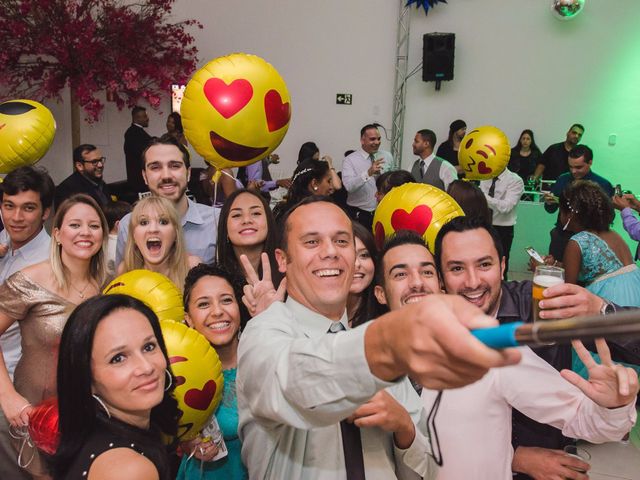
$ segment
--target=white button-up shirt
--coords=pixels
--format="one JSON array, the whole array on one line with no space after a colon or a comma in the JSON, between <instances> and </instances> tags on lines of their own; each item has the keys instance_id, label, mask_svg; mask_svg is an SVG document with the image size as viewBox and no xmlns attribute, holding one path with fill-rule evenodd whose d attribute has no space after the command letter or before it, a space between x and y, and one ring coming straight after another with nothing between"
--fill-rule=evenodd
<instances>
[{"instance_id":1,"label":"white button-up shirt","mask_svg":"<svg viewBox=\"0 0 640 480\"><path fill-rule=\"evenodd\" d=\"M499 175L496 183L493 198L488 195L493 180L484 180L480 182L480 188L485 195L489 207L493 212L493 225L502 226L511 226L515 225L517 218L517 206L524 191L524 182L520 176L506 169Z\"/></svg>"},{"instance_id":2,"label":"white button-up shirt","mask_svg":"<svg viewBox=\"0 0 640 480\"><path fill-rule=\"evenodd\" d=\"M286 303L276 302L249 322L241 338L238 353L237 387L239 419L239 435L242 441L242 459L253 479L346 480L345 463L339 422L349 416L383 387L407 410L416 426L416 436L412 445L405 451L394 446L393 434L378 428L360 428L366 479L374 480L434 478L435 464L429 456L426 438L426 414L415 391L406 377L395 383L383 382L371 373L364 353L364 335L367 325L349 331L346 313L340 321L348 331L330 335L326 333L334 322L289 298Z\"/></svg>"},{"instance_id":3,"label":"white button-up shirt","mask_svg":"<svg viewBox=\"0 0 640 480\"><path fill-rule=\"evenodd\" d=\"M376 184L376 177L369 176L368 171L372 164L370 154L360 149L347 156L343 161L342 174L342 181L344 186L348 193L347 204L366 211L373 212L377 206L377 202L375 195L377 191ZM375 160L382 158L386 159L381 172L391 171L395 169L395 165L391 153L380 150L373 154Z\"/></svg>"},{"instance_id":4,"label":"white button-up shirt","mask_svg":"<svg viewBox=\"0 0 640 480\"><path fill-rule=\"evenodd\" d=\"M438 480L508 480L512 478L511 467L513 452L511 441L513 407L534 420L560 428L565 436L584 439L596 443L619 440L633 427L636 417L635 402L615 410L598 406L578 389L560 376L559 372L537 355L528 347L521 347L522 359L519 364L507 367L491 369L481 380L465 387L444 391L435 421L444 463L438 474ZM430 408L438 392L423 388L422 397L426 408Z\"/></svg>"}]
</instances>

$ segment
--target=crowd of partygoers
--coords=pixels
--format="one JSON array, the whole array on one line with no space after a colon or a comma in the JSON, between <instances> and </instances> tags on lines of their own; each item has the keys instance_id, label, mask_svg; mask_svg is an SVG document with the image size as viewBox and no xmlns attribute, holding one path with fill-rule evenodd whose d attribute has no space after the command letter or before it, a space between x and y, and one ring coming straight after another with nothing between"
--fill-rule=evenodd
<instances>
[{"instance_id":1,"label":"crowd of partygoers","mask_svg":"<svg viewBox=\"0 0 640 480\"><path fill-rule=\"evenodd\" d=\"M179 114L170 114L163 136L150 137L146 109L135 106L124 141L127 174L126 195L120 195L102 177L108 162L98 147L83 143L72 154L73 173L57 186L42 167L20 167L5 176L2 183L0 250L0 479L377 479L588 479L589 464L562 449L580 440L598 443L626 439L636 422L640 341L631 338L493 350L477 340L468 330L517 321L532 322L611 313L640 307L640 274L625 238L610 228L618 210L631 239L640 240L639 201L597 173L597 155L580 141L586 127L571 124L563 140L543 150L536 145L533 130L524 130L513 148L508 167L495 179L467 182L456 158L467 127L463 120L454 120L443 142L429 128L417 131L411 147L416 158L409 170L401 170L390 153L382 150L380 127L372 123L354 131L355 149L345 152L340 173L312 140L301 145L295 170L285 178L273 179L269 167L280 160L277 154L237 170L193 169ZM181 441L177 429L179 413L173 393L180 379L174 375L154 306L124 294L101 295L103 288L118 275L141 269L163 274L183 293L184 323L204 336L219 355L224 377L223 399L215 412L227 454L219 459L220 442L204 433L191 441ZM371 227L377 205L388 192L407 183L426 183L450 194L465 212L442 226L431 249L415 231L398 230L381 245L375 242ZM558 221L551 232L534 232L551 240L542 262L564 272L564 282L546 286L534 305L532 280L508 281L509 255L525 183L549 182L541 202ZM25 436L34 407L53 396L58 399L58 444L54 455L38 451ZM287 192L275 201L274 191Z\"/></svg>"}]
</instances>

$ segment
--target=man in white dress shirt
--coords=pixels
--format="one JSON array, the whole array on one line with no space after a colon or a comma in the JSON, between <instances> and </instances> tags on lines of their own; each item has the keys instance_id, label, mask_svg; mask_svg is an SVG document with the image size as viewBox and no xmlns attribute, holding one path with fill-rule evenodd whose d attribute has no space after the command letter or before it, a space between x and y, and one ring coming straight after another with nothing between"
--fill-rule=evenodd
<instances>
[{"instance_id":1,"label":"man in white dress shirt","mask_svg":"<svg viewBox=\"0 0 640 480\"><path fill-rule=\"evenodd\" d=\"M284 478L334 480L365 478L351 476L350 462L359 455L367 480L423 477L433 478L434 465L426 445L424 410L414 403L417 395L404 375L408 373L433 388L449 388L467 384L480 378L489 367L513 364L520 357L511 349L500 352L489 350L471 337L467 330L470 321L491 324L477 309L454 297L434 296L428 301L385 316L355 329L349 329L346 313L346 301L354 273L355 253L352 223L339 207L319 197L308 197L284 217L282 243L276 254L280 271L286 274L287 301L273 303L249 322L241 338L238 354L237 392L242 456L252 479ZM359 427L361 445L356 453L343 431L345 418ZM255 292L261 290L261 281L250 277L249 288ZM268 269L268 261L263 258L263 269ZM331 336L337 330L347 330Z\"/></svg>"},{"instance_id":2,"label":"man in white dress shirt","mask_svg":"<svg viewBox=\"0 0 640 480\"><path fill-rule=\"evenodd\" d=\"M622 367L606 360L598 367L580 344L577 348L582 358L590 358L590 381L585 381L572 372L559 373L527 347L521 347L522 362L510 367L492 370L479 381L464 387L444 392L434 421L444 463L438 474L438 480L484 479L489 480L510 480L513 452L511 444L512 408L516 408L539 421L561 428L566 435L596 442L618 440L633 426L635 419L635 399L639 383ZM404 231L386 243L380 256L375 293L380 303L387 305L391 311L400 311L408 305L424 301L441 288L434 258L419 235ZM493 247L493 242L486 230L463 233L478 233L471 238L466 237L463 245L454 237L458 232L446 234L443 242L452 242L443 251L442 261L447 275L469 275L467 264L450 260L449 253L464 251L464 246L471 242ZM497 255L481 258L478 268L485 272L501 269ZM426 408L432 408L439 392L426 388L421 391ZM583 479L587 477L567 467L562 478ZM567 465L577 469L589 467L583 463L567 456ZM598 348L604 354L608 350Z\"/></svg>"},{"instance_id":3,"label":"man in white dress shirt","mask_svg":"<svg viewBox=\"0 0 640 480\"><path fill-rule=\"evenodd\" d=\"M376 192L376 179L379 174L396 169L391 153L380 149L381 139L377 124L367 124L361 130L361 149L355 151L346 157L343 162L342 173L342 182L348 193L347 202L352 218L371 230L373 219L373 213L377 207Z\"/></svg>"},{"instance_id":4,"label":"man in white dress shirt","mask_svg":"<svg viewBox=\"0 0 640 480\"><path fill-rule=\"evenodd\" d=\"M0 260L0 283L4 282L12 274L28 266L44 261L49 258L50 244L50 237L43 226L50 213L54 194L54 182L44 169L27 166L18 168L7 175L2 184L2 202L0 208L5 229L0 234L0 244L6 248L6 252ZM17 463L15 448L11 445L8 424L0 408L0 478L16 480L32 478ZM19 322L15 322L0 338L0 343L6 367L11 379L21 354L21 341Z\"/></svg>"},{"instance_id":5,"label":"man in white dress shirt","mask_svg":"<svg viewBox=\"0 0 640 480\"><path fill-rule=\"evenodd\" d=\"M411 173L415 179L419 182L434 186L446 192L450 183L458 178L457 172L454 166L447 161L436 156L434 149L437 139L435 134L432 130L424 129L416 133L412 146L413 154L419 156L412 166Z\"/></svg>"},{"instance_id":6,"label":"man in white dress shirt","mask_svg":"<svg viewBox=\"0 0 640 480\"><path fill-rule=\"evenodd\" d=\"M480 182L480 188L485 195L489 208L493 211L492 221L492 225L500 237L503 249L505 259L504 280L507 281L507 274L509 267L509 261L510 251L514 236L514 229L517 219L517 207L524 190L524 183L521 177L515 173L506 168L501 174L490 180L484 180Z\"/></svg>"}]
</instances>

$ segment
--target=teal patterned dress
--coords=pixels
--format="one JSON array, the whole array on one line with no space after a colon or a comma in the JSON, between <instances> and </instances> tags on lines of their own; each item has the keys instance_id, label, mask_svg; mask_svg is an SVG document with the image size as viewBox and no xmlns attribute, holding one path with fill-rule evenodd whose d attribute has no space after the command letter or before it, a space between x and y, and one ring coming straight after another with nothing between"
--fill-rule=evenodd
<instances>
[{"instance_id":1,"label":"teal patterned dress","mask_svg":"<svg viewBox=\"0 0 640 480\"><path fill-rule=\"evenodd\" d=\"M585 284L585 288L591 292L611 302L621 306L635 306L640 307L640 269L634 264L624 266L615 253L602 238L592 233L583 230L570 238L577 243L581 251L582 261L578 280ZM583 377L588 378L587 369L574 352L572 369ZM627 365L639 372L640 366L634 365ZM598 356L592 353L593 357L599 360Z\"/></svg>"},{"instance_id":2,"label":"teal patterned dress","mask_svg":"<svg viewBox=\"0 0 640 480\"><path fill-rule=\"evenodd\" d=\"M237 433L238 427L238 414L236 388L236 369L223 370L224 382L224 388L222 400L215 413L216 418L222 431L225 443L228 450L228 456L214 462L202 462L195 458L188 459L187 455L183 457L176 480L241 480L248 479L248 473L241 460L241 443Z\"/></svg>"}]
</instances>

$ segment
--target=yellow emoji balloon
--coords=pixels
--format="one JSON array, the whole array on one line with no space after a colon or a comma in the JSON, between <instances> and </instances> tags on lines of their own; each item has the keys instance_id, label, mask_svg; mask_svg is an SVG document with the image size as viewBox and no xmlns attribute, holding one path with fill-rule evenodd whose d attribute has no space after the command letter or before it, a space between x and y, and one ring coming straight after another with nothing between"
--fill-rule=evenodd
<instances>
[{"instance_id":1,"label":"yellow emoji balloon","mask_svg":"<svg viewBox=\"0 0 640 480\"><path fill-rule=\"evenodd\" d=\"M427 243L430 251L434 252L435 239L441 227L451 219L465 214L453 198L440 189L430 185L419 183L408 183L394 188L385 195L375 211L373 222L373 232L378 248L382 248L385 239L400 230L413 230L422 236Z\"/></svg>"},{"instance_id":2,"label":"yellow emoji balloon","mask_svg":"<svg viewBox=\"0 0 640 480\"><path fill-rule=\"evenodd\" d=\"M50 147L55 136L56 124L51 111L43 105L35 101L23 99L10 100L0 104L0 173L6 174L21 166L33 165L43 157Z\"/></svg>"},{"instance_id":3,"label":"yellow emoji balloon","mask_svg":"<svg viewBox=\"0 0 640 480\"><path fill-rule=\"evenodd\" d=\"M249 165L269 155L282 141L288 129L291 115L291 101L285 82L274 67L261 58L253 55L237 53L214 59L196 72L187 85L181 105L181 113L185 136L197 152L210 164L220 169Z\"/></svg>"},{"instance_id":4,"label":"yellow emoji balloon","mask_svg":"<svg viewBox=\"0 0 640 480\"><path fill-rule=\"evenodd\" d=\"M178 402L178 407L181 413L178 423L178 438L182 441L192 440L197 437L214 412L221 400L224 384L222 365L216 352L205 337L195 330L181 323L166 320L161 322L161 326L170 362L175 384L174 397Z\"/></svg>"},{"instance_id":5,"label":"yellow emoji balloon","mask_svg":"<svg viewBox=\"0 0 640 480\"><path fill-rule=\"evenodd\" d=\"M165 276L159 273L141 269L131 271L119 276L110 283L103 291L104 294L125 294L131 296L140 300L147 304L156 314L160 320L171 320L182 321L184 317L184 311L182 301L182 294L178 288Z\"/></svg>"},{"instance_id":6,"label":"yellow emoji balloon","mask_svg":"<svg viewBox=\"0 0 640 480\"><path fill-rule=\"evenodd\" d=\"M460 144L458 155L459 164L462 168L466 179L477 180L482 180L491 179L498 176L504 171L509 161L511 151L509 141L505 134L499 129L493 126L484 126L474 129L465 135Z\"/></svg>"}]
</instances>

